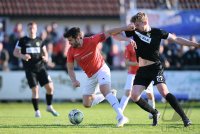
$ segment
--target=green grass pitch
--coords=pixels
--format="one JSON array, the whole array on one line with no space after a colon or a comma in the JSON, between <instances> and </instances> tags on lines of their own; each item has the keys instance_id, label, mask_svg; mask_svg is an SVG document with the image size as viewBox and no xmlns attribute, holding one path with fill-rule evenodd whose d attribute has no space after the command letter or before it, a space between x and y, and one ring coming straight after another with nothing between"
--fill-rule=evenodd
<instances>
[{"instance_id":1,"label":"green grass pitch","mask_svg":"<svg viewBox=\"0 0 200 134\"><path fill-rule=\"evenodd\" d=\"M0 134L146 134L159 134L163 133L174 134L178 134L189 133L196 134L200 133L200 102L192 103L188 103L185 105L183 105L185 111L192 121L193 125L187 128L184 128L182 122L174 112L169 105L162 103L156 103L157 108L161 113L161 117L159 121L159 125L155 127L151 127L152 120L148 119L148 114L133 103L131 103L130 101L124 113L129 119L131 121L122 128L116 128L117 121L115 119L116 115L114 111L111 107L107 102L103 103L89 109L83 107L81 103L72 103L68 102L60 103L54 103L55 109L60 113L60 117L54 117L49 113L45 111L46 107L44 103L40 101L40 107L42 118L34 118L34 114L33 109L31 103L0 103ZM84 118L83 122L79 125L71 125L68 119L68 114L71 110L76 108L79 109L84 113Z\"/></svg>"}]
</instances>

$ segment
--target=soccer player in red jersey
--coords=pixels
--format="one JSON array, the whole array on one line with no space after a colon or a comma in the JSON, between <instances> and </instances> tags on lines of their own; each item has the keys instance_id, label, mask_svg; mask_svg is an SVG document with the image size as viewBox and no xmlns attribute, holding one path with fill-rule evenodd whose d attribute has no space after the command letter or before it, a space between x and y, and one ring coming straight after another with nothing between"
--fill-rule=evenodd
<instances>
[{"instance_id":1,"label":"soccer player in red jersey","mask_svg":"<svg viewBox=\"0 0 200 134\"><path fill-rule=\"evenodd\" d=\"M128 121L128 119L124 116L122 111L119 105L119 103L116 97L112 94L111 89L111 76L109 67L107 66L101 53L98 47L97 47L99 43L104 41L104 40L110 36L131 28L130 26L126 26L128 27L117 28L106 31L107 32L97 34L90 37L87 37L83 38L79 27L74 27L70 29L66 32L64 33L64 37L68 39L71 46L68 51L67 58L67 65L68 73L72 82L73 87L80 87L80 83L76 78L76 76L74 70L74 62L76 61L86 74L88 78L87 77L87 82L85 87L83 90L83 105L88 108L97 104L106 99L117 113L117 117L116 119L118 120L117 127L123 127ZM95 90L98 85L102 94L96 94L96 90Z\"/></svg>"},{"instance_id":2,"label":"soccer player in red jersey","mask_svg":"<svg viewBox=\"0 0 200 134\"><path fill-rule=\"evenodd\" d=\"M128 44L126 47L125 52L125 62L128 68L128 73L126 83L124 87L125 93L122 98L120 102L120 106L123 112L126 107L130 98L132 89L133 87L133 82L135 78L136 73L139 67L137 60L137 58L135 50L132 44ZM153 92L153 84L151 83L147 88L145 91L147 94L148 99L148 103L154 108L155 108L155 100ZM149 119L152 119L152 115L150 112L149 117Z\"/></svg>"}]
</instances>

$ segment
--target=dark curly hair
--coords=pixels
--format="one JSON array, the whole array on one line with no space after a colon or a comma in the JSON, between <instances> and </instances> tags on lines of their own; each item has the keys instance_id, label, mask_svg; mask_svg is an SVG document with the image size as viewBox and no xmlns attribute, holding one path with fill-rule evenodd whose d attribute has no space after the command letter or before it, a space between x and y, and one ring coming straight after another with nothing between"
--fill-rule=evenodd
<instances>
[{"instance_id":1,"label":"dark curly hair","mask_svg":"<svg viewBox=\"0 0 200 134\"><path fill-rule=\"evenodd\" d=\"M77 37L80 33L80 28L78 27L74 27L64 32L63 36L66 38L70 37L74 38L78 38Z\"/></svg>"}]
</instances>

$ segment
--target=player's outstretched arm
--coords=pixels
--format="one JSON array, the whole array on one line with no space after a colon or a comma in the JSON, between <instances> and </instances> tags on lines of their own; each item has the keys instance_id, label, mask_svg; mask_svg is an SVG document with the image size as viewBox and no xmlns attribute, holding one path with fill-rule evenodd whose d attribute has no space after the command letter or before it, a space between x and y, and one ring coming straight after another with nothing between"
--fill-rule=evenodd
<instances>
[{"instance_id":1,"label":"player's outstretched arm","mask_svg":"<svg viewBox=\"0 0 200 134\"><path fill-rule=\"evenodd\" d=\"M137 45L136 45L135 41L130 38L128 38L124 36L120 33L115 35L114 34L113 38L119 41L126 41L130 43L130 45L131 43L133 47L137 49Z\"/></svg>"},{"instance_id":2,"label":"player's outstretched arm","mask_svg":"<svg viewBox=\"0 0 200 134\"><path fill-rule=\"evenodd\" d=\"M168 39L178 44L186 46L192 46L200 48L200 44L199 44L196 42L191 41L181 37L175 36L177 35L169 34Z\"/></svg>"},{"instance_id":3,"label":"player's outstretched arm","mask_svg":"<svg viewBox=\"0 0 200 134\"><path fill-rule=\"evenodd\" d=\"M74 70L74 63L72 63L68 62L67 65L68 73L70 78L72 82L72 84L74 88L79 87L80 87L80 83L77 79L76 81L76 76Z\"/></svg>"},{"instance_id":4,"label":"player's outstretched arm","mask_svg":"<svg viewBox=\"0 0 200 134\"><path fill-rule=\"evenodd\" d=\"M135 29L135 26L131 24L130 25L118 28L114 28L107 31L105 33L106 38L110 36L118 34L122 32L123 31L130 31Z\"/></svg>"}]
</instances>

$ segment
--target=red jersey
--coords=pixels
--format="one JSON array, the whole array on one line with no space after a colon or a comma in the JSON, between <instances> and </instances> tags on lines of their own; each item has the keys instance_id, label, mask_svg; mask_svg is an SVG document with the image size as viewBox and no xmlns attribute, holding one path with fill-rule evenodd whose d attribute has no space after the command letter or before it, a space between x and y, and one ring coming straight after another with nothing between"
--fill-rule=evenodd
<instances>
[{"instance_id":1,"label":"red jersey","mask_svg":"<svg viewBox=\"0 0 200 134\"><path fill-rule=\"evenodd\" d=\"M83 38L83 42L82 47L76 48L70 47L68 51L67 58L67 62L73 63L75 59L78 64L83 70L87 75L89 77L90 77L94 74L101 68L104 63L104 59L98 47L97 48L98 43L104 41L105 39L105 34L103 33L99 33L101 34L97 34L90 37L87 37Z\"/></svg>"},{"instance_id":2,"label":"red jersey","mask_svg":"<svg viewBox=\"0 0 200 134\"><path fill-rule=\"evenodd\" d=\"M130 44L126 46L125 53L125 59L127 60L128 58L128 60L133 62L137 62L136 52L135 51L132 45ZM128 69L128 73L131 74L136 74L137 70L138 70L139 66L129 66Z\"/></svg>"}]
</instances>

